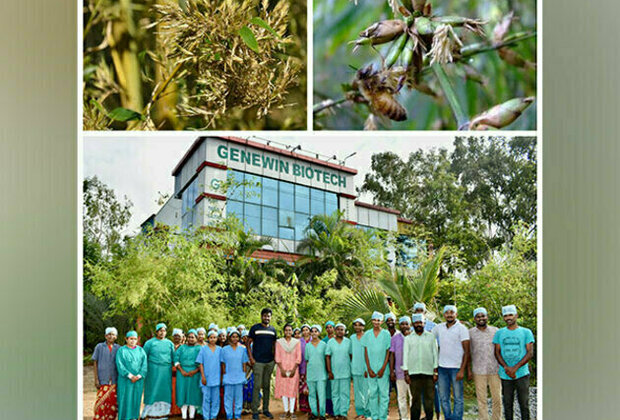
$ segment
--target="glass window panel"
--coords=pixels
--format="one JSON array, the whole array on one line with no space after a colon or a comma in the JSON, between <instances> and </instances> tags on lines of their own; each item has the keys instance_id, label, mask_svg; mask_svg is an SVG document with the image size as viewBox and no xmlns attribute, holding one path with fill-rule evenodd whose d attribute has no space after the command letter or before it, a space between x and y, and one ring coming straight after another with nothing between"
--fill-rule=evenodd
<instances>
[{"instance_id":1,"label":"glass window panel","mask_svg":"<svg viewBox=\"0 0 620 420\"><path fill-rule=\"evenodd\" d=\"M245 218L246 222L245 225L246 231L252 231L257 234L261 235L261 207L255 204L245 203Z\"/></svg>"},{"instance_id":2,"label":"glass window panel","mask_svg":"<svg viewBox=\"0 0 620 420\"><path fill-rule=\"evenodd\" d=\"M290 228L280 227L279 230L279 238L284 239L293 240L294 238L294 229Z\"/></svg>"},{"instance_id":3,"label":"glass window panel","mask_svg":"<svg viewBox=\"0 0 620 420\"><path fill-rule=\"evenodd\" d=\"M305 186L295 185L295 212L309 214L310 208L310 188Z\"/></svg>"},{"instance_id":4,"label":"glass window panel","mask_svg":"<svg viewBox=\"0 0 620 420\"><path fill-rule=\"evenodd\" d=\"M227 197L230 199L240 201L244 201L244 188L243 184L244 180L244 173L237 171L232 171L233 175L233 185L230 186L227 193Z\"/></svg>"},{"instance_id":5,"label":"glass window panel","mask_svg":"<svg viewBox=\"0 0 620 420\"><path fill-rule=\"evenodd\" d=\"M264 236L277 237L278 231L278 213L277 209L268 207L262 207L262 235Z\"/></svg>"},{"instance_id":6,"label":"glass window panel","mask_svg":"<svg viewBox=\"0 0 620 420\"><path fill-rule=\"evenodd\" d=\"M310 211L311 215L316 215L325 214L325 194L323 190L311 189L311 207Z\"/></svg>"},{"instance_id":7,"label":"glass window panel","mask_svg":"<svg viewBox=\"0 0 620 420\"><path fill-rule=\"evenodd\" d=\"M294 228L294 212L292 211L288 211L283 209L279 209L279 226L282 227Z\"/></svg>"},{"instance_id":8,"label":"glass window panel","mask_svg":"<svg viewBox=\"0 0 620 420\"><path fill-rule=\"evenodd\" d=\"M309 215L301 213L295 213L295 240L302 240L305 236L304 232L308 224L310 219Z\"/></svg>"},{"instance_id":9,"label":"glass window panel","mask_svg":"<svg viewBox=\"0 0 620 420\"><path fill-rule=\"evenodd\" d=\"M250 203L261 204L261 191L262 177L255 175L249 174L245 174L245 183L246 181L245 190L245 202Z\"/></svg>"},{"instance_id":10,"label":"glass window panel","mask_svg":"<svg viewBox=\"0 0 620 420\"><path fill-rule=\"evenodd\" d=\"M238 201L228 200L227 199L226 206L226 210L227 216L231 216L233 215L239 220L243 223L243 203Z\"/></svg>"},{"instance_id":11,"label":"glass window panel","mask_svg":"<svg viewBox=\"0 0 620 420\"><path fill-rule=\"evenodd\" d=\"M278 207L278 181L270 178L262 178L262 204L265 206Z\"/></svg>"},{"instance_id":12,"label":"glass window panel","mask_svg":"<svg viewBox=\"0 0 620 420\"><path fill-rule=\"evenodd\" d=\"M279 188L279 206L281 210L294 211L294 188L293 184L285 182L280 181Z\"/></svg>"},{"instance_id":13,"label":"glass window panel","mask_svg":"<svg viewBox=\"0 0 620 420\"><path fill-rule=\"evenodd\" d=\"M333 214L337 209L338 211L338 199L337 195L332 193L326 192L325 195L325 214L329 215Z\"/></svg>"}]
</instances>

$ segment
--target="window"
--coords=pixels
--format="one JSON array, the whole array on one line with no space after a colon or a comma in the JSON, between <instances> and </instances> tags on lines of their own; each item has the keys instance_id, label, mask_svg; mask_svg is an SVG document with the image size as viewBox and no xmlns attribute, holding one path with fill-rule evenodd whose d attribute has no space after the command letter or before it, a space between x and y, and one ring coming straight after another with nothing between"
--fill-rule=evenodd
<instances>
[{"instance_id":1,"label":"window","mask_svg":"<svg viewBox=\"0 0 620 420\"><path fill-rule=\"evenodd\" d=\"M338 209L338 198L337 194L301 185L237 171L233 171L234 184L229 190L227 196L226 211L228 215L234 215L242 222L245 229L259 235L293 241L299 241L303 239L305 230L311 217L315 215L326 214L331 214Z\"/></svg>"}]
</instances>

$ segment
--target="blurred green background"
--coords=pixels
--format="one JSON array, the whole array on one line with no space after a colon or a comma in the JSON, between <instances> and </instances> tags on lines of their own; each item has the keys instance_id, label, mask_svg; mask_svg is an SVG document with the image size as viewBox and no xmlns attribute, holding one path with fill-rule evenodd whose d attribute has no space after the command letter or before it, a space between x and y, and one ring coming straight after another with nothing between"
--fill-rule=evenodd
<instances>
[{"instance_id":1,"label":"blurred green background","mask_svg":"<svg viewBox=\"0 0 620 420\"><path fill-rule=\"evenodd\" d=\"M380 62L378 54L369 47L363 47L352 53L353 46L347 43L357 38L360 32L375 22L394 18L387 1L359 0L357 7L352 0L315 0L313 13L314 25L314 82L313 103L316 104L328 98L335 99L343 98L342 84L351 83L356 69L374 61L376 69ZM536 70L517 68L506 63L494 51L475 55L466 62L475 68L488 81L485 86L465 78L461 64L449 64L445 66L459 99L467 114L472 117L498 104L515 97L536 96ZM517 19L513 21L508 33L536 31L536 2L532 0L475 0L465 1L451 0L443 1L431 0L433 15L443 16L452 15L488 20L488 24L484 26L487 36L492 36L493 28L500 19L512 10ZM457 128L449 106L443 99L436 100L415 90L410 91L404 86L397 98L408 111L408 120L400 122L391 121L390 127L380 127L398 130L437 130ZM367 106L346 102L332 112L323 112L315 116L315 129L362 129L368 113ZM536 101L514 122L503 129L516 130L536 130ZM527 60L536 62L536 37L519 43L513 49ZM460 38L465 45L483 40L478 36L468 33ZM432 88L439 90L433 76L429 74L422 80L431 81ZM385 56L387 44L376 46Z\"/></svg>"}]
</instances>

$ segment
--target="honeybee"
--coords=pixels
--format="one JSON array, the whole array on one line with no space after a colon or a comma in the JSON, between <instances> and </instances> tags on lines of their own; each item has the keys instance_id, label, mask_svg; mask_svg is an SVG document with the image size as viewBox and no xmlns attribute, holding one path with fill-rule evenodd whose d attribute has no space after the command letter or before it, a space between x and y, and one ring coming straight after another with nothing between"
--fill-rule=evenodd
<instances>
[{"instance_id":1,"label":"honeybee","mask_svg":"<svg viewBox=\"0 0 620 420\"><path fill-rule=\"evenodd\" d=\"M407 119L407 113L404 107L395 99L395 95L399 92L403 85L406 77L406 70L402 67L387 68L380 70L374 70L372 63L368 66L357 70L356 76L352 83L352 87L360 92L363 97L368 103L372 112L378 115L383 115L395 121L403 121Z\"/></svg>"}]
</instances>

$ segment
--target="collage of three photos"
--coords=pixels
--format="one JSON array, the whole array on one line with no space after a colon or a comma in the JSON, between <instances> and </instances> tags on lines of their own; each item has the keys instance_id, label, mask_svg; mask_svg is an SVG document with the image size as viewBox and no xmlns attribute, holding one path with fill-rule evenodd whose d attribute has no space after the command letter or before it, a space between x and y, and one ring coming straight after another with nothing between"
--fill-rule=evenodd
<instances>
[{"instance_id":1,"label":"collage of three photos","mask_svg":"<svg viewBox=\"0 0 620 420\"><path fill-rule=\"evenodd\" d=\"M539 274L541 139L539 3L532 0L114 0L82 0L81 38L80 120L81 294L79 399L84 419L192 418L215 419L422 419L536 419L541 396Z\"/></svg>"}]
</instances>

